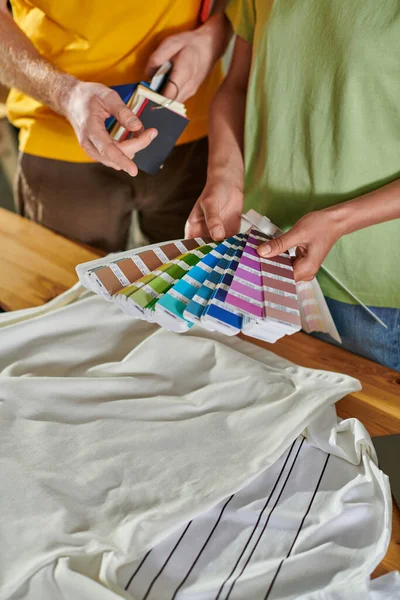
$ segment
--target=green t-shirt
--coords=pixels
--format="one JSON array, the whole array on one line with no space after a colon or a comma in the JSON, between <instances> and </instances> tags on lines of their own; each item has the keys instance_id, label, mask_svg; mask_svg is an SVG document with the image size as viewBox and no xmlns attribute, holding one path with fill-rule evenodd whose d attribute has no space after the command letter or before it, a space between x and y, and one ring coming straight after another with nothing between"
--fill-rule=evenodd
<instances>
[{"instance_id":1,"label":"green t-shirt","mask_svg":"<svg viewBox=\"0 0 400 600\"><path fill-rule=\"evenodd\" d=\"M237 34L253 45L253 59L247 99L245 134L245 209L254 208L282 228L289 228L304 214L354 198L400 177L400 8L399 0L274 0L232 0L226 11ZM323 264L368 305L400 308L400 218L341 237ZM321 271L318 277L325 295L336 300L352 303L350 296Z\"/></svg>"}]
</instances>

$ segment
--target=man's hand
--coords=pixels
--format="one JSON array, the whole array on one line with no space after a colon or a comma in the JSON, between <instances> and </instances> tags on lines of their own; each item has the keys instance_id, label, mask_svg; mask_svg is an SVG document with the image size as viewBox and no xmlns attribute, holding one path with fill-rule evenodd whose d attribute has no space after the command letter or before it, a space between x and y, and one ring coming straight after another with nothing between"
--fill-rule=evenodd
<instances>
[{"instance_id":1,"label":"man's hand","mask_svg":"<svg viewBox=\"0 0 400 600\"><path fill-rule=\"evenodd\" d=\"M116 92L98 83L85 83L68 74L61 71L42 56L16 24L9 13L5 0L0 0L0 82L10 88L14 87L36 99L67 118L73 127L80 143L90 157L117 170L123 169L132 176L137 175L137 167L130 159L140 150L146 147L157 134L155 128L144 131L141 123L124 104ZM134 139L120 143L114 142L105 129L104 120L113 115L122 126L136 134Z\"/></svg>"},{"instance_id":2,"label":"man's hand","mask_svg":"<svg viewBox=\"0 0 400 600\"><path fill-rule=\"evenodd\" d=\"M343 233L340 221L337 217L337 213L331 208L310 213L301 218L288 232L270 242L260 245L258 249L259 255L266 258L272 258L293 247L297 247L296 256L294 263L294 273L296 281L310 281L317 273L325 258L333 246Z\"/></svg>"},{"instance_id":3,"label":"man's hand","mask_svg":"<svg viewBox=\"0 0 400 600\"><path fill-rule=\"evenodd\" d=\"M147 73L150 77L167 59L173 63L173 68L169 78L176 84L178 91L172 83L167 84L163 93L166 97L183 102L194 95L213 67L215 63L224 52L231 35L231 29L228 21L224 15L220 14L209 19L206 24L196 30L173 35L164 40L157 49L150 57L146 69Z\"/></svg>"},{"instance_id":4,"label":"man's hand","mask_svg":"<svg viewBox=\"0 0 400 600\"><path fill-rule=\"evenodd\" d=\"M91 158L117 170L123 170L132 176L137 175L138 170L132 159L136 152L148 146L157 134L157 129L144 130L141 122L123 102L116 92L103 85L96 83L77 82L65 96L63 112L73 127L81 146ZM106 129L104 122L110 116L115 117L118 122L128 130L135 133L135 138L120 143L113 141Z\"/></svg>"},{"instance_id":5,"label":"man's hand","mask_svg":"<svg viewBox=\"0 0 400 600\"><path fill-rule=\"evenodd\" d=\"M185 227L185 235L187 238L198 237L207 237L209 234L214 240L218 241L235 234L239 231L243 204L243 193L241 189L230 182L225 180L217 180L216 182L207 184L202 194L192 210Z\"/></svg>"},{"instance_id":6,"label":"man's hand","mask_svg":"<svg viewBox=\"0 0 400 600\"><path fill-rule=\"evenodd\" d=\"M151 76L161 64L169 60L173 63L173 68L168 78L175 83L177 87L171 83L167 83L162 93L167 97L182 102L193 96L197 91L199 87L211 70L214 64L213 54L211 48L201 40L201 36L195 31L175 35L164 40L155 52L151 55L147 65L146 72Z\"/></svg>"}]
</instances>

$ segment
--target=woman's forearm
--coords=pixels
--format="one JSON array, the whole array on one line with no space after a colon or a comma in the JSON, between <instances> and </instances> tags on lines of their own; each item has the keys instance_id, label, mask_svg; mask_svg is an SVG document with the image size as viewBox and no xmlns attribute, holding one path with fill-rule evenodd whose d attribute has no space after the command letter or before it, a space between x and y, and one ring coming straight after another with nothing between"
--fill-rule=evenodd
<instances>
[{"instance_id":1,"label":"woman's forearm","mask_svg":"<svg viewBox=\"0 0 400 600\"><path fill-rule=\"evenodd\" d=\"M214 100L211 111L209 133L209 152L208 179L212 180L218 178L230 181L242 190L243 184L244 172L243 147L246 92L238 87L231 86L227 81L223 83Z\"/></svg>"},{"instance_id":2,"label":"woman's forearm","mask_svg":"<svg viewBox=\"0 0 400 600\"><path fill-rule=\"evenodd\" d=\"M244 177L244 162L243 158L244 144L244 133L247 89L251 64L252 46L238 36L235 46L228 75L222 84L213 101L210 117L209 137L210 151L209 149L208 183L218 180L223 180L242 190Z\"/></svg>"},{"instance_id":3,"label":"woman's forearm","mask_svg":"<svg viewBox=\"0 0 400 600\"><path fill-rule=\"evenodd\" d=\"M400 179L357 198L334 206L324 210L330 213L342 236L373 225L400 218Z\"/></svg>"},{"instance_id":4,"label":"woman's forearm","mask_svg":"<svg viewBox=\"0 0 400 600\"><path fill-rule=\"evenodd\" d=\"M244 129L247 89L251 63L252 45L237 36L233 55L228 75L217 93L211 108L209 134L209 156L206 186L191 212L185 230L187 237L196 237L210 234L214 240L221 240L236 233L239 229L243 205L244 163L243 159Z\"/></svg>"}]
</instances>

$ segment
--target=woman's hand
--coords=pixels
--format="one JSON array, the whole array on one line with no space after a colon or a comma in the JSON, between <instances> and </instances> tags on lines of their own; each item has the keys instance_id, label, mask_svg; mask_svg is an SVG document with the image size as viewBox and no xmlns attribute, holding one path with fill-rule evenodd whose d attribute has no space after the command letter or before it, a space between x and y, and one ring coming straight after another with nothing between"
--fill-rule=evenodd
<instances>
[{"instance_id":1,"label":"woman's hand","mask_svg":"<svg viewBox=\"0 0 400 600\"><path fill-rule=\"evenodd\" d=\"M194 95L202 83L211 71L214 65L224 52L231 35L231 27L225 15L219 14L211 18L202 26L195 30L176 34L166 38L149 58L146 69L148 76L153 75L158 68L167 61L172 61L173 68L169 78L177 85L178 91L172 83L168 83L163 91L164 96L183 102Z\"/></svg>"},{"instance_id":2,"label":"woman's hand","mask_svg":"<svg viewBox=\"0 0 400 600\"><path fill-rule=\"evenodd\" d=\"M207 183L200 197L193 208L186 224L185 231L186 238L199 237L207 237L210 235L214 240L218 241L235 234L239 231L241 217L243 205L243 194L242 189L234 184L229 179L218 179Z\"/></svg>"},{"instance_id":3,"label":"woman's hand","mask_svg":"<svg viewBox=\"0 0 400 600\"><path fill-rule=\"evenodd\" d=\"M333 246L343 233L340 220L334 209L325 209L310 213L303 217L286 233L270 242L262 244L258 249L259 255L266 258L272 258L293 247L297 247L294 265L294 273L296 281L311 281L317 273L324 260Z\"/></svg>"}]
</instances>

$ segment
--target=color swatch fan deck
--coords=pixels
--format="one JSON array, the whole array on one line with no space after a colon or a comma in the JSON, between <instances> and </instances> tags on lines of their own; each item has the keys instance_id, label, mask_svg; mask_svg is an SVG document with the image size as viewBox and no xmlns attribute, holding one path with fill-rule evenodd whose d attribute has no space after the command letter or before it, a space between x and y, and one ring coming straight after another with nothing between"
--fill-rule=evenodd
<instances>
[{"instance_id":1,"label":"color swatch fan deck","mask_svg":"<svg viewBox=\"0 0 400 600\"><path fill-rule=\"evenodd\" d=\"M86 288L105 297L133 317L157 323L161 326L176 332L185 332L196 324L209 330L219 331L227 335L235 335L242 332L250 336L271 342L301 329L300 311L293 271L292 259L287 252L270 260L259 257L256 247L272 238L253 226L248 233L239 233L219 243L206 239L198 238L165 243L139 251L132 250L101 261L93 261L77 267L79 278Z\"/></svg>"}]
</instances>

